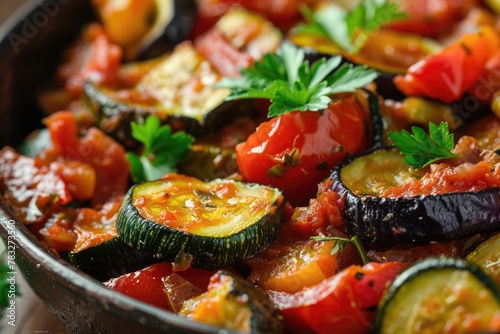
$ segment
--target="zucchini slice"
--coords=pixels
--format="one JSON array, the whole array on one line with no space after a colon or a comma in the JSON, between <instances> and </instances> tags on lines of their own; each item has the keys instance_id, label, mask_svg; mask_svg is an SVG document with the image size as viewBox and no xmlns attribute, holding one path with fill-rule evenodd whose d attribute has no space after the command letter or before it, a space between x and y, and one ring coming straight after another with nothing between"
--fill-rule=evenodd
<instances>
[{"instance_id":1,"label":"zucchini slice","mask_svg":"<svg viewBox=\"0 0 500 334\"><path fill-rule=\"evenodd\" d=\"M500 289L490 277L477 266L456 258L429 258L412 266L399 275L384 296L379 307L373 327L373 333L441 333L445 332L464 333L472 333L487 332L495 329L494 321L500 317Z\"/></svg>"},{"instance_id":2,"label":"zucchini slice","mask_svg":"<svg viewBox=\"0 0 500 334\"><path fill-rule=\"evenodd\" d=\"M119 235L128 244L140 251L152 254L158 259L175 263L182 268L191 267L212 270L226 266L248 257L262 250L276 239L281 225L284 220L284 197L279 190L266 186L219 179L208 182L204 182L195 178L174 174L170 174L161 180L134 185L127 193L120 209L116 226Z\"/></svg>"},{"instance_id":3,"label":"zucchini slice","mask_svg":"<svg viewBox=\"0 0 500 334\"><path fill-rule=\"evenodd\" d=\"M103 282L108 280L143 268L159 262L150 255L136 250L127 245L117 236L111 239L77 252L69 252L68 257L70 263L91 276Z\"/></svg>"},{"instance_id":4,"label":"zucchini slice","mask_svg":"<svg viewBox=\"0 0 500 334\"><path fill-rule=\"evenodd\" d=\"M222 326L229 330L235 330L242 333L279 333L283 332L283 324L280 319L278 311L264 291L245 280L226 271L221 270L211 277L207 292L201 295L185 301L180 311L180 315L196 321L202 322L217 326Z\"/></svg>"},{"instance_id":5,"label":"zucchini slice","mask_svg":"<svg viewBox=\"0 0 500 334\"><path fill-rule=\"evenodd\" d=\"M448 193L435 195L423 195L412 197L380 197L381 192L390 187L406 183L413 179L421 178L424 174L423 170L414 169L402 161L402 157L397 149L385 147L371 150L361 155L352 156L333 169L331 176L333 181L332 189L341 195L345 203L343 213L349 233L359 236L362 240L379 243L393 244L402 243L427 243L433 241L452 240L468 237L478 233L492 232L500 229L500 188L489 188L475 192Z\"/></svg>"},{"instance_id":6,"label":"zucchini slice","mask_svg":"<svg viewBox=\"0 0 500 334\"><path fill-rule=\"evenodd\" d=\"M483 242L473 251L468 255L467 254L466 260L479 266L486 272L500 285L500 233L497 233L489 238Z\"/></svg>"}]
</instances>

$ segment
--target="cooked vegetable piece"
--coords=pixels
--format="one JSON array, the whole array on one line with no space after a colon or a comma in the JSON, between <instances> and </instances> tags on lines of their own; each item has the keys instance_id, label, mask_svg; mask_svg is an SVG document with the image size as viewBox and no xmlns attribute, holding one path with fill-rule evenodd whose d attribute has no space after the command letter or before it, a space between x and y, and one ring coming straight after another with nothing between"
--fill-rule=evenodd
<instances>
[{"instance_id":1,"label":"cooked vegetable piece","mask_svg":"<svg viewBox=\"0 0 500 334\"><path fill-rule=\"evenodd\" d=\"M406 32L432 37L439 36L449 31L450 27L464 17L473 7L477 5L475 0L462 0L458 1L454 0L422 0L418 1L410 0L398 0L400 8L403 12L407 13L407 17L389 23L389 27L396 30Z\"/></svg>"},{"instance_id":2,"label":"cooked vegetable piece","mask_svg":"<svg viewBox=\"0 0 500 334\"><path fill-rule=\"evenodd\" d=\"M247 66L264 53L275 51L279 45L281 34L271 23L258 15L241 9L232 10L225 14L215 26L194 41L186 41L176 46L172 53L158 64L133 87L129 89L115 89L111 86L85 85L86 94L98 115L101 115L101 127L127 146L133 146L128 125L132 121L140 122L150 114L155 114L166 124L170 124L173 131L183 130L196 136L214 133L237 118L253 115L251 103L238 101L224 102L230 90L212 87L225 75L238 74L239 67Z\"/></svg>"},{"instance_id":3,"label":"cooked vegetable piece","mask_svg":"<svg viewBox=\"0 0 500 334\"><path fill-rule=\"evenodd\" d=\"M499 41L497 34L490 26L482 26L479 31L468 33L463 35L460 40L448 46L440 52L421 60L410 67L404 76L400 75L395 77L394 81L399 90L405 94L411 96L422 96L433 99L437 99L448 104L461 98L466 91L471 88L481 75L489 59L498 51Z\"/></svg>"},{"instance_id":4,"label":"cooked vegetable piece","mask_svg":"<svg viewBox=\"0 0 500 334\"><path fill-rule=\"evenodd\" d=\"M362 155L348 159L334 169L331 175L333 182L332 188L345 199L343 213L350 234L360 236L361 240L379 243L426 243L432 241L457 239L480 233L490 232L498 229L499 214L498 205L500 194L498 187L488 187L488 183L483 182L481 176L486 177L483 169L490 170L485 162L474 164L466 163L450 169L451 176L437 174L432 180L441 182L437 187L431 182L422 182L422 186L428 186L408 195L403 191L396 190L415 183L424 178L425 172L421 170L416 170L402 162L397 149L383 148L370 151ZM455 184L459 188L454 188L454 177L467 182ZM435 188L442 191L434 193ZM394 189L391 196L390 189ZM439 171L439 165L435 170Z\"/></svg>"},{"instance_id":5,"label":"cooked vegetable piece","mask_svg":"<svg viewBox=\"0 0 500 334\"><path fill-rule=\"evenodd\" d=\"M192 267L211 270L228 265L250 256L261 250L275 240L284 219L284 198L279 190L265 186L220 179L206 183L194 178L170 173L160 180L136 185L129 190L123 201L117 223L118 233L123 240L138 250L153 254L156 258L174 262L181 268Z\"/></svg>"},{"instance_id":6,"label":"cooked vegetable piece","mask_svg":"<svg viewBox=\"0 0 500 334\"><path fill-rule=\"evenodd\" d=\"M87 207L77 208L60 207L48 217L43 224L30 228L48 247L62 254L76 267L97 279L103 281L140 269L157 262L151 255L140 252L125 244L117 235L115 224L118 210L121 203L120 201L106 203L99 210Z\"/></svg>"},{"instance_id":7,"label":"cooked vegetable piece","mask_svg":"<svg viewBox=\"0 0 500 334\"><path fill-rule=\"evenodd\" d=\"M203 144L194 144L191 148L185 160L178 165L179 173L184 175L191 176L204 181L210 181L219 178L225 178L239 172L234 149L224 148L217 145Z\"/></svg>"},{"instance_id":8,"label":"cooked vegetable piece","mask_svg":"<svg viewBox=\"0 0 500 334\"><path fill-rule=\"evenodd\" d=\"M105 241L97 242L85 249L75 252L74 250L68 254L69 261L75 266L89 275L100 281L105 281L143 268L158 262L158 260L148 254L136 250L130 247L123 242L120 237L115 236L110 239Z\"/></svg>"},{"instance_id":9,"label":"cooked vegetable piece","mask_svg":"<svg viewBox=\"0 0 500 334\"><path fill-rule=\"evenodd\" d=\"M466 260L479 266L488 274L500 285L500 234L497 233L489 238L483 242L473 251L467 255Z\"/></svg>"},{"instance_id":10,"label":"cooked vegetable piece","mask_svg":"<svg viewBox=\"0 0 500 334\"><path fill-rule=\"evenodd\" d=\"M121 293L151 305L171 311L173 311L171 303L169 301L165 291L166 288L163 279L173 273L173 268L171 264L167 262L162 262L150 266L143 269L120 276L109 280L103 283L107 287ZM210 280L210 278L217 272L213 271L206 271L193 268L180 272L175 273L205 292Z\"/></svg>"},{"instance_id":11,"label":"cooked vegetable piece","mask_svg":"<svg viewBox=\"0 0 500 334\"><path fill-rule=\"evenodd\" d=\"M466 123L465 116L463 117L454 110L454 106L420 97L405 97L399 101L385 100L385 107L388 107L397 119L403 122L403 127L409 127L414 125L423 127L427 127L430 122L437 124L445 121L451 131L455 131Z\"/></svg>"},{"instance_id":12,"label":"cooked vegetable piece","mask_svg":"<svg viewBox=\"0 0 500 334\"><path fill-rule=\"evenodd\" d=\"M134 146L129 125L132 121L141 122L148 116L153 114L159 117L164 124L169 124L174 132L183 130L191 134L196 135L220 129L220 124L226 124L233 119L251 114L250 108L239 102L223 103L230 91L212 88L213 84L219 81L220 76L203 57L196 53L191 43L185 42L175 48L172 54L157 65L147 74L138 83L134 88L126 90L117 90L101 87L91 84L85 85L86 94L101 120L100 127L106 132L111 134L128 147Z\"/></svg>"},{"instance_id":13,"label":"cooked vegetable piece","mask_svg":"<svg viewBox=\"0 0 500 334\"><path fill-rule=\"evenodd\" d=\"M436 52L442 48L441 44L434 40L415 35L401 33L388 29L381 29L373 32L371 37L358 53L352 54L348 53L343 50L328 38L321 35L293 30L288 34L287 39L297 46L308 49L310 57L315 50L315 58L323 56L341 55L345 61L360 65L365 64L381 72L381 75L375 80L379 85L378 89L386 93L396 94L396 89L392 82L393 75L404 73L410 66L434 52ZM389 84L391 89L386 88Z\"/></svg>"},{"instance_id":14,"label":"cooked vegetable piece","mask_svg":"<svg viewBox=\"0 0 500 334\"><path fill-rule=\"evenodd\" d=\"M374 325L374 333L432 333L445 331L453 328L453 332L462 333L495 332L500 330L499 322L500 312L500 289L485 273L476 266L454 258L429 258L412 266L399 275L395 280L381 302Z\"/></svg>"},{"instance_id":15,"label":"cooked vegetable piece","mask_svg":"<svg viewBox=\"0 0 500 334\"><path fill-rule=\"evenodd\" d=\"M300 291L292 294L288 293L269 291L269 295L283 316L286 328L291 328L300 333L332 333L332 329L340 333L367 333L374 315L373 308L377 306L387 285L405 268L406 264L398 262L387 262L385 263L370 263L363 266L353 265L313 286L307 287Z\"/></svg>"},{"instance_id":16,"label":"cooked vegetable piece","mask_svg":"<svg viewBox=\"0 0 500 334\"><path fill-rule=\"evenodd\" d=\"M274 244L269 252L265 251L264 254L259 254L245 262L253 269L247 279L257 285L266 291L280 291L290 293L294 293L299 291L306 287L316 285L325 279L334 275L339 270L337 260L337 256L331 254L333 242L320 243L312 240L306 241L299 241L292 243L278 245Z\"/></svg>"},{"instance_id":17,"label":"cooked vegetable piece","mask_svg":"<svg viewBox=\"0 0 500 334\"><path fill-rule=\"evenodd\" d=\"M324 110L322 115L316 112L293 112L282 115L260 124L255 133L250 136L247 141L236 146L236 156L239 169L245 180L277 187L283 190L288 201L295 205L307 205L308 201L316 195L318 183L328 177L331 169L349 153L355 153L363 151L369 143L365 112L354 96L349 96L332 103Z\"/></svg>"},{"instance_id":18,"label":"cooked vegetable piece","mask_svg":"<svg viewBox=\"0 0 500 334\"><path fill-rule=\"evenodd\" d=\"M254 286L242 278L236 276L226 271L218 271L210 280L207 292L199 296L186 301L180 311L180 315L193 320L223 327L229 330L236 330L243 333L281 333L283 330L283 325L279 318L279 314L267 295L259 288Z\"/></svg>"},{"instance_id":19,"label":"cooked vegetable piece","mask_svg":"<svg viewBox=\"0 0 500 334\"><path fill-rule=\"evenodd\" d=\"M42 222L58 207L71 201L72 197L67 185L59 174L54 171L41 159L22 156L13 149L5 146L0 152L0 189L6 201L14 211L20 220L26 224L30 224Z\"/></svg>"},{"instance_id":20,"label":"cooked vegetable piece","mask_svg":"<svg viewBox=\"0 0 500 334\"><path fill-rule=\"evenodd\" d=\"M242 0L197 0L199 15L193 35L196 36L206 31L208 27L212 26L222 15L233 8L242 6L251 11L261 14L279 27L284 31L288 30L294 23L300 19L299 6L302 4L311 4L322 0L278 0L264 1Z\"/></svg>"},{"instance_id":21,"label":"cooked vegetable piece","mask_svg":"<svg viewBox=\"0 0 500 334\"><path fill-rule=\"evenodd\" d=\"M282 41L282 33L269 21L257 13L249 11L242 7L234 7L218 20L214 27L195 40L195 47L198 52L211 63L218 72L224 76L231 77L238 76L240 68L245 68L253 64L255 60L261 59L265 53L276 51Z\"/></svg>"},{"instance_id":22,"label":"cooked vegetable piece","mask_svg":"<svg viewBox=\"0 0 500 334\"><path fill-rule=\"evenodd\" d=\"M52 146L40 154L40 157L49 162L56 161L62 157L66 159L75 160L89 165L94 169L95 175L95 182L80 183L79 187L95 186L91 200L91 205L103 205L117 196L122 196L127 189L130 175L128 162L125 156L125 150L121 145L98 129L94 127L88 129L82 134L79 129L74 114L70 112L58 112L44 119L45 124L49 130L51 138Z\"/></svg>"},{"instance_id":23,"label":"cooked vegetable piece","mask_svg":"<svg viewBox=\"0 0 500 334\"><path fill-rule=\"evenodd\" d=\"M125 55L128 60L154 58L172 49L177 44L187 39L193 27L196 15L196 4L194 0L117 0L109 1L93 0L93 4L111 40L121 46L124 50Z\"/></svg>"},{"instance_id":24,"label":"cooked vegetable piece","mask_svg":"<svg viewBox=\"0 0 500 334\"><path fill-rule=\"evenodd\" d=\"M196 297L200 295L206 291L206 289L202 289L191 283L178 274L174 272L162 278L163 283L165 288L165 293L167 297L173 312L175 313L179 313L181 309L184 302L192 298Z\"/></svg>"},{"instance_id":25,"label":"cooked vegetable piece","mask_svg":"<svg viewBox=\"0 0 500 334\"><path fill-rule=\"evenodd\" d=\"M104 28L99 23L94 23L89 25L83 30L81 38L67 51L69 60L62 64L58 73L66 91L70 98L68 102L72 99L79 98L83 93L83 87L85 83L89 81L95 84L113 87L118 84L119 80L118 74L122 59L122 51L120 47L111 42Z\"/></svg>"}]
</instances>

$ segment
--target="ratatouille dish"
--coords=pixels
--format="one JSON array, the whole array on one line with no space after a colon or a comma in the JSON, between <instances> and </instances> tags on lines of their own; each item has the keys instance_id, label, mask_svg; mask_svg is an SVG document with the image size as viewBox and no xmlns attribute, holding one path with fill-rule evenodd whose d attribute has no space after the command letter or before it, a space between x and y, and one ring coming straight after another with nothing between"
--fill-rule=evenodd
<instances>
[{"instance_id":1,"label":"ratatouille dish","mask_svg":"<svg viewBox=\"0 0 500 334\"><path fill-rule=\"evenodd\" d=\"M57 72L40 90L38 102L45 115L40 127L17 147L4 147L0 152L0 188L3 199L32 233L58 255L113 290L191 320L247 333L486 333L500 332L500 0L363 0L358 2L334 0L91 0L96 16L61 56Z\"/></svg>"}]
</instances>

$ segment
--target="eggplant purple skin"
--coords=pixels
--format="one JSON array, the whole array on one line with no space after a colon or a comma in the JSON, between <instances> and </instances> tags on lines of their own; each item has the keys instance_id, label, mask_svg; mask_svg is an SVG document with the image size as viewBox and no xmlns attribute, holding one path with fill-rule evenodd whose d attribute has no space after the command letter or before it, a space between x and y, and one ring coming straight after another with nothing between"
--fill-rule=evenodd
<instances>
[{"instance_id":1,"label":"eggplant purple skin","mask_svg":"<svg viewBox=\"0 0 500 334\"><path fill-rule=\"evenodd\" d=\"M358 235L363 241L381 244L391 244L410 243L421 244L435 241L452 240L472 236L478 233L485 233L500 230L500 188L489 188L478 192L454 193L435 195L423 195L415 197L389 198L384 198L372 196L356 196L342 181L340 175L343 168L359 156L375 151L371 150L366 153L359 155L353 155L347 158L333 170L330 177L333 181L332 189L340 195L344 204L343 213L347 228L347 232L352 235Z\"/></svg>"}]
</instances>

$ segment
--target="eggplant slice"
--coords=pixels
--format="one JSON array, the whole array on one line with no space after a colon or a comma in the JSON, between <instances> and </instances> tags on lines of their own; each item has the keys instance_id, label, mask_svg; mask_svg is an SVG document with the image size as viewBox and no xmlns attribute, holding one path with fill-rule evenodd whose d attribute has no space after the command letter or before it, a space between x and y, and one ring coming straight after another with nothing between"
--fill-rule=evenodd
<instances>
[{"instance_id":1,"label":"eggplant slice","mask_svg":"<svg viewBox=\"0 0 500 334\"><path fill-rule=\"evenodd\" d=\"M363 188L366 181L361 178L371 176L379 182L389 182L406 178L418 177L418 171L403 163L399 151L393 148L386 147L373 149L364 154L350 157L336 167L332 172L331 177L333 181L332 189L341 195L344 202L343 216L346 222L348 233L359 236L362 240L379 244L418 243L426 243L434 241L451 240L467 237L479 233L484 233L500 230L500 188L489 188L475 192L450 193L434 195L424 195L412 197L388 198L380 197ZM374 164L383 164L385 172L373 176ZM362 160L372 154L370 166ZM349 177L355 178L359 182L349 181ZM352 168L353 162L359 165Z\"/></svg>"},{"instance_id":2,"label":"eggplant slice","mask_svg":"<svg viewBox=\"0 0 500 334\"><path fill-rule=\"evenodd\" d=\"M169 124L174 132L182 130L196 137L215 132L239 117L248 117L253 115L253 107L250 101L224 101L229 94L229 90L218 89L211 86L219 80L220 75L214 71L205 59L198 55L190 42L185 42L176 47L172 54L167 57L142 78L140 82L132 89L118 90L98 86L89 82L85 84L84 88L86 96L91 108L97 116L102 130L116 139L126 147L135 147L135 142L131 135L130 123L133 121L142 123L149 115L153 114L159 117L163 124ZM203 88L195 88L196 79L203 84Z\"/></svg>"}]
</instances>

